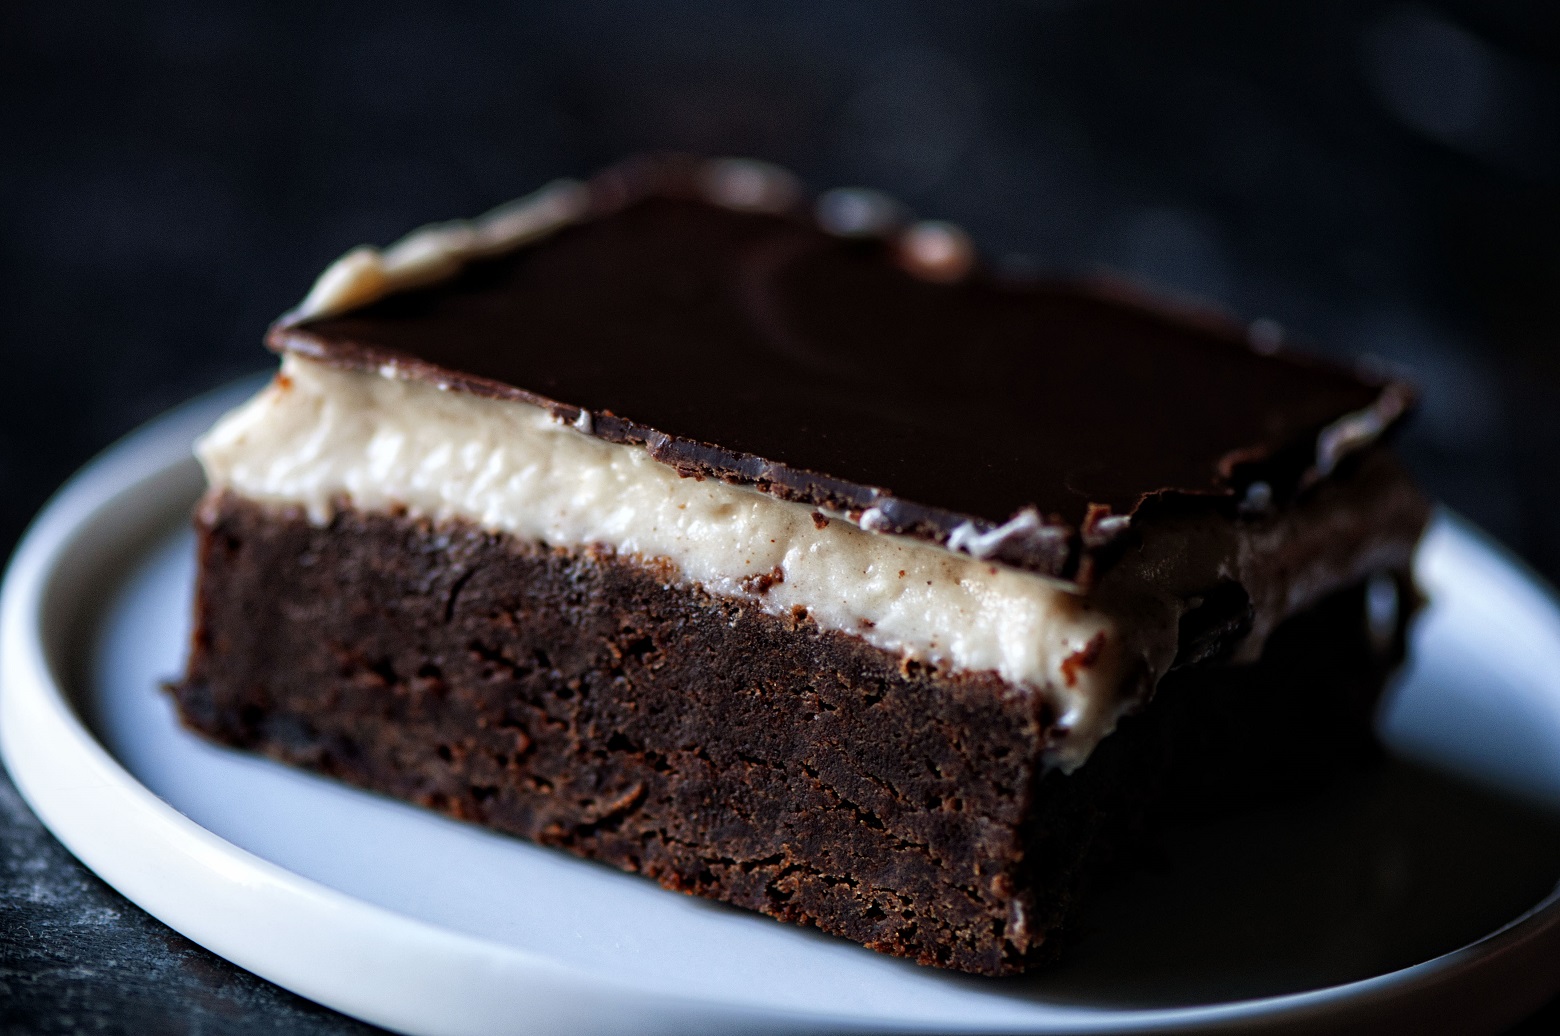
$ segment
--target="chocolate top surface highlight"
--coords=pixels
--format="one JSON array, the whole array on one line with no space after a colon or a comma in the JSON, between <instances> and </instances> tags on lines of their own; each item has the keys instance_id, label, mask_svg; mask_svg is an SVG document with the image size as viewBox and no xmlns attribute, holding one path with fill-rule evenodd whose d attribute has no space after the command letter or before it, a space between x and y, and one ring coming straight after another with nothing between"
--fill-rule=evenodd
<instances>
[{"instance_id":1,"label":"chocolate top surface highlight","mask_svg":"<svg viewBox=\"0 0 1560 1036\"><path fill-rule=\"evenodd\" d=\"M1087 580L1090 556L1120 534L1145 501L1158 497L1240 498L1257 481L1279 502L1388 428L1406 409L1409 392L1397 384L1372 384L1331 365L1253 351L1234 322L1161 310L1097 285L1004 282L978 269L954 284L918 278L903 268L893 239L837 237L802 216L727 209L651 179L625 192L619 179L595 188L594 212L540 240L499 256L472 259L449 279L396 293L345 314L276 325L270 344L350 368L384 367L467 391L538 403L604 439L645 444L654 456L688 474L750 484L783 497L851 514L869 528L924 538L1059 578Z\"/></svg>"}]
</instances>

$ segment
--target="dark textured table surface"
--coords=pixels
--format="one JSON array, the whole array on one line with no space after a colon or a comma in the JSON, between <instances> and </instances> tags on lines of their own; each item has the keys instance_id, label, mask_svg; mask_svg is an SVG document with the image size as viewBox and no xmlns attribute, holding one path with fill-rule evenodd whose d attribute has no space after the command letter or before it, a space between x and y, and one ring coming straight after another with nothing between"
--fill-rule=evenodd
<instances>
[{"instance_id":1,"label":"dark textured table surface","mask_svg":"<svg viewBox=\"0 0 1560 1036\"><path fill-rule=\"evenodd\" d=\"M1425 484L1556 580L1560 567L1560 348L1560 5L1474 0L1156 4L1148 0L1032 0L1026 3L714 3L703 0L440 6L156 0L110 5L54 0L0 6L0 410L0 544L11 544L50 491L99 448L183 398L264 365L259 335L331 258L360 241L385 242L420 222L476 213L558 175L577 175L645 147L759 155L794 167L816 189L850 182L887 188L926 216L962 221L990 253L1013 269L1118 270L1283 326L1325 353L1375 356L1408 369L1424 389L1425 407L1402 447ZM129 904L73 860L0 778L0 1032L342 1033L365 1027L290 995L194 946ZM1560 1031L1560 1007L1552 1003L1525 1031Z\"/></svg>"},{"instance_id":2,"label":"dark textured table surface","mask_svg":"<svg viewBox=\"0 0 1560 1036\"><path fill-rule=\"evenodd\" d=\"M326 1035L379 1031L293 995L222 960L143 913L74 860L29 811L9 781L0 779L0 1031L38 1033L106 1032L187 1034L296 1032Z\"/></svg>"}]
</instances>

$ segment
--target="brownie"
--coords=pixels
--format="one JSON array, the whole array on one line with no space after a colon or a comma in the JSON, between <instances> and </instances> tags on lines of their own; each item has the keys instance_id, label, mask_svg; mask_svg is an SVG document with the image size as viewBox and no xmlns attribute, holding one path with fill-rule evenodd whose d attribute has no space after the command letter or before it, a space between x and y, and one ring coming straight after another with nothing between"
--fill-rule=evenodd
<instances>
[{"instance_id":1,"label":"brownie","mask_svg":"<svg viewBox=\"0 0 1560 1036\"><path fill-rule=\"evenodd\" d=\"M1168 790L1184 804L1310 788L1369 755L1370 708L1401 652L1401 625L1373 646L1358 585L1339 592L1284 625L1257 665L1173 670L1147 709L1123 724L1073 776L1037 765L1049 718L1034 698L1011 695L991 674L945 677L809 623L667 586L665 575L602 551L575 554L519 543L466 524L343 511L326 527L221 495L200 511L201 610L189 676L175 691L183 720L206 736L655 879L665 887L724 900L922 962L987 975L1009 974L1050 958L1091 872L1134 841Z\"/></svg>"},{"instance_id":2,"label":"brownie","mask_svg":"<svg viewBox=\"0 0 1560 1036\"><path fill-rule=\"evenodd\" d=\"M1412 553L1428 508L1383 441L1412 401L1405 386L1252 344L1238 324L1101 285L1006 280L981 265L955 227L838 217L876 196L826 195L811 214L789 176L759 164L668 159L627 164L586 185L564 184L476 221L428 228L386 251L350 252L269 335L284 364L273 384L212 431L199 448L212 485L198 512L199 582L189 671L173 690L184 722L206 736L705 895L925 963L989 976L1021 971L1056 956L1078 903L1166 809L1269 798L1314 785L1369 755L1371 706L1402 655Z\"/></svg>"}]
</instances>

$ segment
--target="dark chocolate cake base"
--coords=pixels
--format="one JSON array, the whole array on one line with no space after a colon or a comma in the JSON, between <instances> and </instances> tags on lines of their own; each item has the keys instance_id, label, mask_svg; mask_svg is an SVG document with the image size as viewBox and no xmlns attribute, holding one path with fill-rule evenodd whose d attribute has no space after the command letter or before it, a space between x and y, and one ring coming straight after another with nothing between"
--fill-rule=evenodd
<instances>
[{"instance_id":1,"label":"dark chocolate cake base","mask_svg":"<svg viewBox=\"0 0 1560 1036\"><path fill-rule=\"evenodd\" d=\"M344 510L326 527L227 495L202 504L196 638L187 678L173 689L185 724L209 737L655 879L665 887L726 901L929 964L989 975L1017 972L1049 958L1081 892L1109 858L1139 833L1153 804L1171 794L1195 802L1311 781L1369 750L1369 710L1398 654L1371 644L1358 586L1285 623L1257 665L1186 667L1167 675L1149 708L1129 719L1071 776L1042 765L1050 715L1041 698L986 674L945 675L816 626L803 612L782 617L675 582L675 575L600 551L556 552L464 525Z\"/></svg>"}]
</instances>

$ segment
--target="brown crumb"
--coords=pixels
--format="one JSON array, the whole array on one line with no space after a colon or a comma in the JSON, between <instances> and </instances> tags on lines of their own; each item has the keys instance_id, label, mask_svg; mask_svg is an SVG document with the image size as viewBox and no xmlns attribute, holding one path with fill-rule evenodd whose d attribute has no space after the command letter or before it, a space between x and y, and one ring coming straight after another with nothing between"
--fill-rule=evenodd
<instances>
[{"instance_id":1,"label":"brown crumb","mask_svg":"<svg viewBox=\"0 0 1560 1036\"><path fill-rule=\"evenodd\" d=\"M740 586L745 592L756 595L764 595L774 586L784 582L784 573L782 568L776 565L769 572L749 575L740 580Z\"/></svg>"},{"instance_id":2,"label":"brown crumb","mask_svg":"<svg viewBox=\"0 0 1560 1036\"><path fill-rule=\"evenodd\" d=\"M827 528L830 523L830 518L815 510L811 515L813 523L817 529L822 529Z\"/></svg>"},{"instance_id":3,"label":"brown crumb","mask_svg":"<svg viewBox=\"0 0 1560 1036\"><path fill-rule=\"evenodd\" d=\"M1101 656L1106 640L1106 636L1103 631L1098 633L1087 642L1083 648L1073 653L1063 660L1060 668L1069 688L1076 684L1079 670L1090 668Z\"/></svg>"},{"instance_id":4,"label":"brown crumb","mask_svg":"<svg viewBox=\"0 0 1560 1036\"><path fill-rule=\"evenodd\" d=\"M286 373L279 372L275 375L274 382L277 388L282 391L288 391L293 387L294 383L292 378Z\"/></svg>"}]
</instances>

